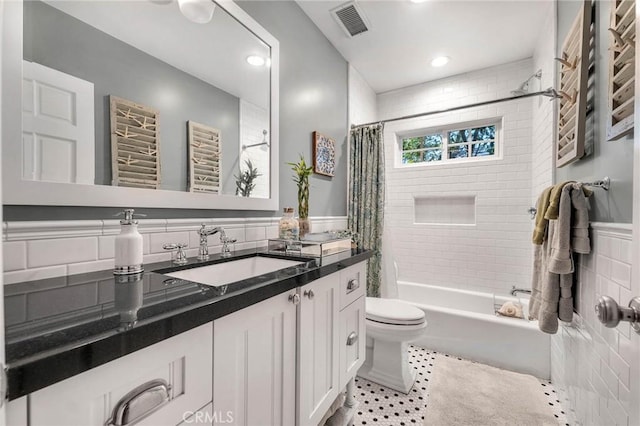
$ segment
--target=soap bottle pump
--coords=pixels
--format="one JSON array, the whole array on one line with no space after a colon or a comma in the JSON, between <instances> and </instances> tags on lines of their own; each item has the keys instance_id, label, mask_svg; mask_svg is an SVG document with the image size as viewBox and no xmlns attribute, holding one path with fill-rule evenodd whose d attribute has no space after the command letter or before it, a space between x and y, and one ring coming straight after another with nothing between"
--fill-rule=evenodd
<instances>
[{"instance_id":1,"label":"soap bottle pump","mask_svg":"<svg viewBox=\"0 0 640 426\"><path fill-rule=\"evenodd\" d=\"M135 274L143 271L143 239L137 228L138 222L133 219L134 213L134 209L126 209L117 215L124 215L124 218L120 221L121 227L121 233L115 239L115 265L114 274L121 275Z\"/></svg>"}]
</instances>

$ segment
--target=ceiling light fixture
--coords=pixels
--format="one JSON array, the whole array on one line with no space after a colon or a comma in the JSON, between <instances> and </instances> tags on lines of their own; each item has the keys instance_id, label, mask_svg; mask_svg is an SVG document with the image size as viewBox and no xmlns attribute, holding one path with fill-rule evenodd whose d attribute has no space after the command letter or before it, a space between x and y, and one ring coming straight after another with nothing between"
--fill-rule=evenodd
<instances>
[{"instance_id":1,"label":"ceiling light fixture","mask_svg":"<svg viewBox=\"0 0 640 426\"><path fill-rule=\"evenodd\" d=\"M266 62L264 58L260 56L252 55L253 56L248 56L246 59L249 64L255 66L261 66L265 65Z\"/></svg>"},{"instance_id":2,"label":"ceiling light fixture","mask_svg":"<svg viewBox=\"0 0 640 426\"><path fill-rule=\"evenodd\" d=\"M413 3L422 3L428 1L426 0L409 0Z\"/></svg>"},{"instance_id":3,"label":"ceiling light fixture","mask_svg":"<svg viewBox=\"0 0 640 426\"><path fill-rule=\"evenodd\" d=\"M450 58L446 56L440 56L435 58L431 61L431 65L434 67L440 67L445 65L449 62Z\"/></svg>"},{"instance_id":4,"label":"ceiling light fixture","mask_svg":"<svg viewBox=\"0 0 640 426\"><path fill-rule=\"evenodd\" d=\"M195 23L201 24L205 24L211 21L216 5L210 0L178 0L179 9L186 18Z\"/></svg>"}]
</instances>

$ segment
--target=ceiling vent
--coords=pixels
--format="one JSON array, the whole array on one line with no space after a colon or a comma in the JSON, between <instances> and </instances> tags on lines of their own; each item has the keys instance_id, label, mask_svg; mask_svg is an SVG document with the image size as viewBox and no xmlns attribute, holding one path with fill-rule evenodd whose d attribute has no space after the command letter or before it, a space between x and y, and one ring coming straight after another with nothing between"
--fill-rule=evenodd
<instances>
[{"instance_id":1,"label":"ceiling vent","mask_svg":"<svg viewBox=\"0 0 640 426\"><path fill-rule=\"evenodd\" d=\"M344 31L350 37L366 32L369 30L366 19L359 6L354 2L349 2L331 10L331 13L334 17L339 25Z\"/></svg>"}]
</instances>

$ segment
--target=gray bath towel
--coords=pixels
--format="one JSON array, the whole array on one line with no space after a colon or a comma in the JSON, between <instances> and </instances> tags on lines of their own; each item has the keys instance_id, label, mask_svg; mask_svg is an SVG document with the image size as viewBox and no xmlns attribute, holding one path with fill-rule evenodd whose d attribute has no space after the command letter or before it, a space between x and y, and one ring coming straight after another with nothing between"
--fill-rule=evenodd
<instances>
[{"instance_id":1,"label":"gray bath towel","mask_svg":"<svg viewBox=\"0 0 640 426\"><path fill-rule=\"evenodd\" d=\"M578 184L574 184L571 193L571 197L573 212L571 239L571 247L574 252L584 254L589 254L591 250L588 227L589 229L589 207L587 198L582 184Z\"/></svg>"},{"instance_id":2,"label":"gray bath towel","mask_svg":"<svg viewBox=\"0 0 640 426\"><path fill-rule=\"evenodd\" d=\"M569 322L573 319L573 301L572 292L574 267L572 257L572 251L580 253L590 253L590 243L588 233L589 220L588 215L588 204L581 184L572 183L565 186L560 197L558 219L549 221L548 234L542 246L534 246L534 262L532 282L532 295L530 301L530 319L538 320L539 328L546 333L555 334L558 329L558 319Z\"/></svg>"},{"instance_id":3,"label":"gray bath towel","mask_svg":"<svg viewBox=\"0 0 640 426\"><path fill-rule=\"evenodd\" d=\"M572 205L571 194L574 184L570 183L562 187L558 208L558 217L555 223L555 228L553 234L548 234L551 241L551 254L549 260L548 271L557 274L566 274L574 272L574 265L571 251Z\"/></svg>"},{"instance_id":4,"label":"gray bath towel","mask_svg":"<svg viewBox=\"0 0 640 426\"><path fill-rule=\"evenodd\" d=\"M538 320L539 328L544 332L551 334L556 334L558 327L558 310L560 295L560 275L548 271L549 260L551 252L551 241L555 233L556 220L550 220L548 228L549 237L539 246L534 246L534 263L529 315L531 320Z\"/></svg>"}]
</instances>

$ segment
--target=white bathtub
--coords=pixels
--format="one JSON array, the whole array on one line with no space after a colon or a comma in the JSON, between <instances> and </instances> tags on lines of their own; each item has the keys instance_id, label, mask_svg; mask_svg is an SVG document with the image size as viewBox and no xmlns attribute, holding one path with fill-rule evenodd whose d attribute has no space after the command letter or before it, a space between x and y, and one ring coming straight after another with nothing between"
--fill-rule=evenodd
<instances>
[{"instance_id":1,"label":"white bathtub","mask_svg":"<svg viewBox=\"0 0 640 426\"><path fill-rule=\"evenodd\" d=\"M399 298L412 304L425 311L427 323L424 336L413 344L419 346L518 372L531 374L539 378L550 379L550 336L541 332L537 323L526 320L496 316L494 305L500 305L508 300L519 300L510 296L499 296L492 294L398 281ZM528 299L519 299L527 311Z\"/></svg>"}]
</instances>

